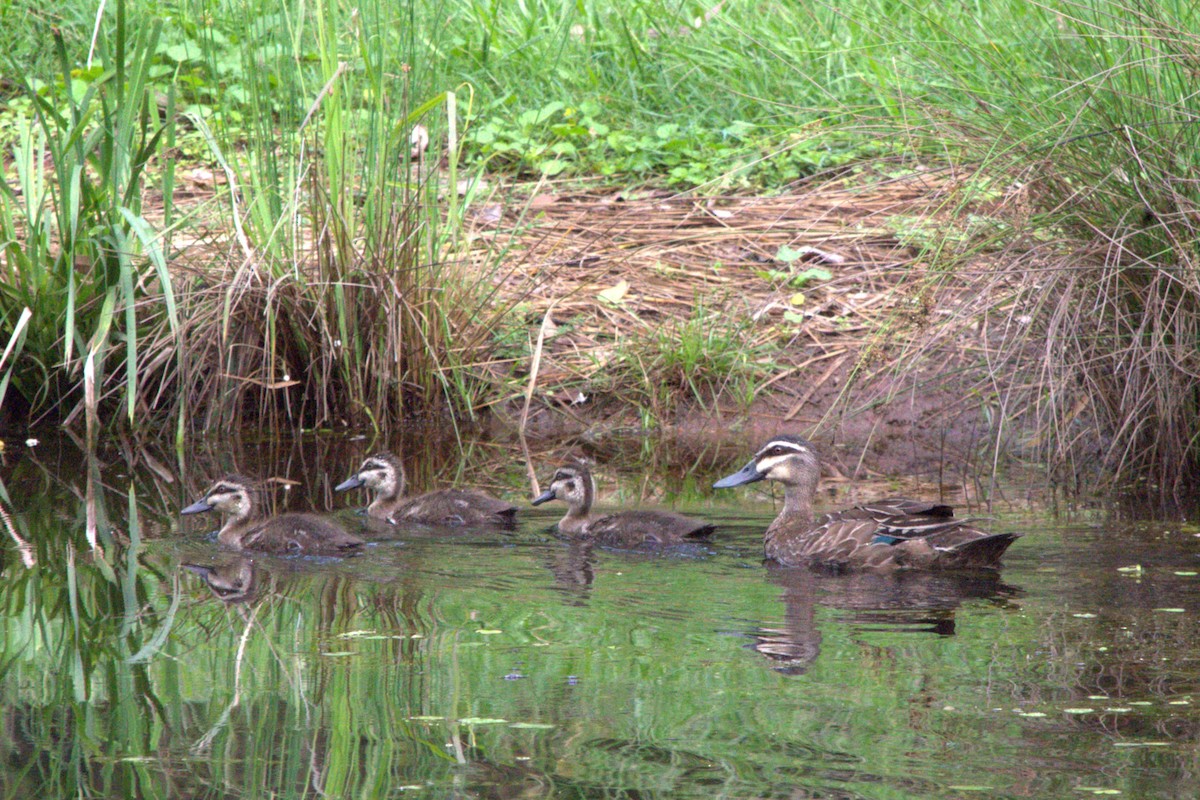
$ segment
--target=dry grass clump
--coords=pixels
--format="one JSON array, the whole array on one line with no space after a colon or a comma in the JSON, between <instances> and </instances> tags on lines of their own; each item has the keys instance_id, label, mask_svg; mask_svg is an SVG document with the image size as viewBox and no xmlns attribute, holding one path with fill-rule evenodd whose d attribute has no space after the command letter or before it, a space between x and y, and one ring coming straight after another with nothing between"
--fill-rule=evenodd
<instances>
[{"instance_id":1,"label":"dry grass clump","mask_svg":"<svg viewBox=\"0 0 1200 800\"><path fill-rule=\"evenodd\" d=\"M340 248L317 239L310 263L283 266L249 265L205 275L185 294L189 313L184 348L188 372L182 388L192 412L188 417L195 429L212 431L249 422L267 429L343 425L389 430L412 414L446 409L469 415L482 385L471 365L482 360L503 308L492 303L491 284L479 274L468 279L460 262L422 263L420 253L408 246L417 214L398 211L376 243ZM328 219L319 229L328 233L335 226Z\"/></svg>"}]
</instances>

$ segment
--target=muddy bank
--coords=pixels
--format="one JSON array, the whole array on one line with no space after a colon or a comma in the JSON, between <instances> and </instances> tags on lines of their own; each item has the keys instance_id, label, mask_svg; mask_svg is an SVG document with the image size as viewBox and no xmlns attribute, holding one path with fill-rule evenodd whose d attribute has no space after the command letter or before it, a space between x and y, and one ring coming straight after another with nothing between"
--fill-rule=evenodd
<instances>
[{"instance_id":1,"label":"muddy bank","mask_svg":"<svg viewBox=\"0 0 1200 800\"><path fill-rule=\"evenodd\" d=\"M516 359L500 377L534 387L527 428L531 437L597 440L652 427L680 439L749 450L768 435L785 432L807 435L823 448L832 473L853 476L918 474L960 476L1029 454L1036 422L1016 410L1004 384L1015 376L998 373L988 357L1000 332L968 321L979 300L974 267L948 274L932 270L929 243L956 223L939 212L961 186L948 172L933 172L884 183L836 182L803 187L774 197L690 198L661 191L537 194L519 212L485 204L476 234L493 247L505 247L514 266L500 287L518 295L532 354L541 334L537 376L530 374L530 359ZM752 397L739 400L686 385L688 376L643 369L641 381L677 381L673 399L662 403L612 377L625 366L623 350L686 335L700 314L706 327L736 338L755 359ZM498 432L518 429L524 403L516 400L496 407ZM1018 214L1020 197L1015 195L972 210L998 217ZM796 280L805 270L818 278Z\"/></svg>"}]
</instances>

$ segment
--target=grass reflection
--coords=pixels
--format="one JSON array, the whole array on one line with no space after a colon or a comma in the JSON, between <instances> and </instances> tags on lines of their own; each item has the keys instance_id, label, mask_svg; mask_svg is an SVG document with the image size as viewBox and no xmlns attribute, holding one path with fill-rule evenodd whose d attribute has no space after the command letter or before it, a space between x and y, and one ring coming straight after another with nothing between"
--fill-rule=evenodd
<instances>
[{"instance_id":1,"label":"grass reflection","mask_svg":"<svg viewBox=\"0 0 1200 800\"><path fill-rule=\"evenodd\" d=\"M128 461L99 459L73 471L26 463L10 465L4 483L9 534L0 553L0 789L5 797L512 797L959 797L968 785L993 796L1062 797L1081 785L1120 789L1128 796L1154 796L1150 785L1185 797L1199 788L1190 767L1200 721L1189 699L1200 690L1190 668L1200 649L1189 618L1200 606L1200 582L1176 566L1190 558L1185 541L1160 534L1033 529L1001 575L830 576L762 567L761 532L771 514L726 517L710 548L681 555L639 556L564 544L544 532L550 518L529 517L515 533L397 530L352 559L246 557L223 551L197 531L179 530L180 468L130 469Z\"/></svg>"}]
</instances>

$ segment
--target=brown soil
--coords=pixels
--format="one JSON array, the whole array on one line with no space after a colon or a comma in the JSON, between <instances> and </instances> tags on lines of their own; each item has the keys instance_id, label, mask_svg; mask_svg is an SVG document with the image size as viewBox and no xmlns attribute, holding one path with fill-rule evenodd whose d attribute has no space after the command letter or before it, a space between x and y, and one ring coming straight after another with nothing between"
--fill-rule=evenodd
<instances>
[{"instance_id":1,"label":"brown soil","mask_svg":"<svg viewBox=\"0 0 1200 800\"><path fill-rule=\"evenodd\" d=\"M970 278L933 275L916 244L901 237L933 239L967 214L960 205L953 217L941 210L956 202L959 181L941 171L872 185L841 180L774 196L695 197L667 192L537 192L519 209L483 204L476 213L476 235L491 248L509 248L502 293L521 302L533 343L546 319L547 331L527 425L530 435L592 439L643 423L626 398L610 396L604 374L621 342L691 318L698 304L719 311L723 320L745 321L746 348L771 340L783 344L773 355L777 364L747 409L693 401L656 412L668 433L683 439L726 440L750 453L766 436L785 432L805 434L821 445L833 470L855 475L912 473L965 475L979 470L974 462L996 439L985 404L987 335L966 329L946 338L944 325L974 300ZM833 278L804 286L801 306L779 275L812 267L827 269ZM1012 195L985 210L1012 218L1022 199ZM775 258L783 246L808 251L790 266ZM518 401L500 412L506 425L518 425L523 403ZM910 366L900 373L894 366L902 352Z\"/></svg>"}]
</instances>

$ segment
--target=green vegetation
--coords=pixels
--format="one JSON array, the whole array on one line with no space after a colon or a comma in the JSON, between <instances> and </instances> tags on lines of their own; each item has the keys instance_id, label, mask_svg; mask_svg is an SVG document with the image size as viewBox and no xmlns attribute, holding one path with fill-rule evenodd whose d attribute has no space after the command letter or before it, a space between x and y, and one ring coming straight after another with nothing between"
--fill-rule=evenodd
<instances>
[{"instance_id":1,"label":"green vegetation","mask_svg":"<svg viewBox=\"0 0 1200 800\"><path fill-rule=\"evenodd\" d=\"M1197 214L1193 7L1172 0L962 4L861 0L850 4L617 2L405 2L397 4L146 2L116 0L99 19L77 2L0 10L5 188L0 195L0 235L5 275L0 300L0 397L8 421L88 419L127 426L174 425L179 436L253 419L272 426L348 424L388 428L414 410L446 407L458 418L525 391L517 371L494 369L496 342L519 341L528 322L509 312L538 288L538 278L465 235L466 212L483 199L477 174L660 183L681 189L781 191L798 180L855 173L863 180L943 167L968 175L945 208L985 221L905 226L931 260L936 281L960 281L957 268L986 248L993 275L979 286L990 301L961 323L1010 318L1000 360L988 362L997 383L1036 387L1011 403L1034 411L1042 454L1060 464L1082 463L1082 442L1106 441L1100 462L1170 488L1195 472L1200 404L1194 397L1200 292L1193 263ZM631 396L658 396L656 359L676 345L645 329L611 381L634 381ZM737 381L695 375L669 382L679 393L642 406L669 410L682 398L743 400L763 383L753 370ZM179 162L211 170L216 197L201 204L183 202ZM720 332L705 343L717 351L685 362L722 369ZM732 388L732 395L697 390L696 381ZM431 136L428 149L410 145L418 131ZM687 322L664 328L686 337Z\"/></svg>"},{"instance_id":2,"label":"green vegetation","mask_svg":"<svg viewBox=\"0 0 1200 800\"><path fill-rule=\"evenodd\" d=\"M714 410L721 400L732 401L743 410L749 407L759 386L769 379L777 365L774 359L775 344L771 341L759 341L749 321L728 318L700 301L689 319L669 321L634 331L629 340L616 342L614 362L604 373L613 384L600 390L615 393L628 390L622 401L632 403L641 410L645 421L651 425L659 420L672 418L679 404L697 404L701 409Z\"/></svg>"}]
</instances>

